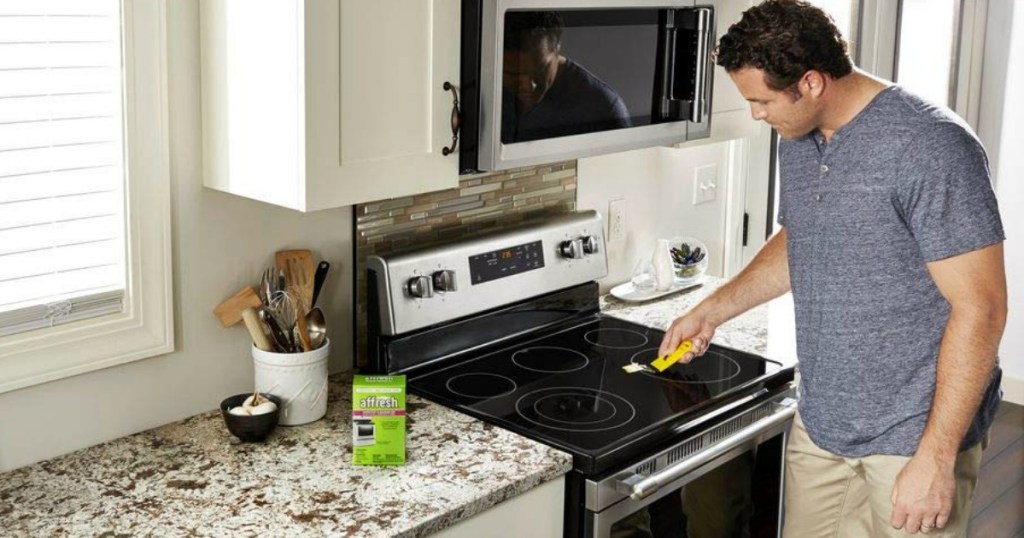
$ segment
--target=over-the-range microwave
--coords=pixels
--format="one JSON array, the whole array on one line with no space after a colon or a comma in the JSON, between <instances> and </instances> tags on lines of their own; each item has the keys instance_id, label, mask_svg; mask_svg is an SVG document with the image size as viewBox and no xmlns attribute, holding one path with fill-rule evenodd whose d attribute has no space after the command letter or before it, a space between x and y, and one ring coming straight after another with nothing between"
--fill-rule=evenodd
<instances>
[{"instance_id":1,"label":"over-the-range microwave","mask_svg":"<svg viewBox=\"0 0 1024 538\"><path fill-rule=\"evenodd\" d=\"M462 0L462 21L460 169L463 173L494 171L709 137L713 70L711 55L715 40L714 8L712 0Z\"/></svg>"}]
</instances>

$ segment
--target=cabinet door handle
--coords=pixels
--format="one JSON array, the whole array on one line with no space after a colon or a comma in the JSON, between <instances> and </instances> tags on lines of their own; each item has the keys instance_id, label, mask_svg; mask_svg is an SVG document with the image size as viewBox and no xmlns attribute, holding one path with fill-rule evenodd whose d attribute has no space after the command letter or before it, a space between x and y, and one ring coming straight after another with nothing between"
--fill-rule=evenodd
<instances>
[{"instance_id":1,"label":"cabinet door handle","mask_svg":"<svg viewBox=\"0 0 1024 538\"><path fill-rule=\"evenodd\" d=\"M451 147L444 147L442 150L442 155L446 156L455 152L458 144L458 138L461 125L461 114L457 89L451 83L446 81L443 86L444 90L452 92L453 98L453 106L451 114L452 143Z\"/></svg>"}]
</instances>

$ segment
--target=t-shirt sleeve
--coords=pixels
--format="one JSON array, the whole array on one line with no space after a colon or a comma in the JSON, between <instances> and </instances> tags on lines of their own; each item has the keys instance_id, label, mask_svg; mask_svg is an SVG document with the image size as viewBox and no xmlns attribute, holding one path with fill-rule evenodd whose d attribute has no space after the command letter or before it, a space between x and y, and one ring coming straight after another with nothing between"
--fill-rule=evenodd
<instances>
[{"instance_id":1,"label":"t-shirt sleeve","mask_svg":"<svg viewBox=\"0 0 1024 538\"><path fill-rule=\"evenodd\" d=\"M947 258L975 250L1004 240L1005 236L992 186L987 158L979 140L962 125L948 121L939 123L918 135L908 146L902 158L896 184L898 208L915 239L925 260L929 262Z\"/></svg>"}]
</instances>

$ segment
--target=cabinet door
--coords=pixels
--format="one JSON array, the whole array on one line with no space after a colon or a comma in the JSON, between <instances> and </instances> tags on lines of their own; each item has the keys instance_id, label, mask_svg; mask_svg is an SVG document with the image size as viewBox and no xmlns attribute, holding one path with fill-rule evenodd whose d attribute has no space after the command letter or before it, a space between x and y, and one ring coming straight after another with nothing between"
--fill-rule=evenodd
<instances>
[{"instance_id":1,"label":"cabinet door","mask_svg":"<svg viewBox=\"0 0 1024 538\"><path fill-rule=\"evenodd\" d=\"M460 0L343 0L339 2L308 0L305 5L305 84L306 210L408 195L458 186L457 154L443 155L442 149L452 143L451 121L453 94L443 88L446 81L459 88Z\"/></svg>"}]
</instances>

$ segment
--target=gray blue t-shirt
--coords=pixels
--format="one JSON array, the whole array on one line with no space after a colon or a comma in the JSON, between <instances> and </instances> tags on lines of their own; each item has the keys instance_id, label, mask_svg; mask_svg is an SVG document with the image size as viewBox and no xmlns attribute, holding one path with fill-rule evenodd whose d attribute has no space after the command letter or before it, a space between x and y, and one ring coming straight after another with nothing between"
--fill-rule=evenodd
<instances>
[{"instance_id":1,"label":"gray blue t-shirt","mask_svg":"<svg viewBox=\"0 0 1024 538\"><path fill-rule=\"evenodd\" d=\"M914 455L933 401L939 345L951 310L927 270L926 264L988 246L1005 239L983 147L967 125L955 115L894 86L883 90L852 120L836 132L827 145L819 132L780 144L780 223L787 229L789 270L796 312L797 344L801 376L800 414L814 443L831 452L850 457L878 454ZM976 444L992 422L1000 398L999 383L1001 372L997 367L962 448Z\"/></svg>"}]
</instances>

